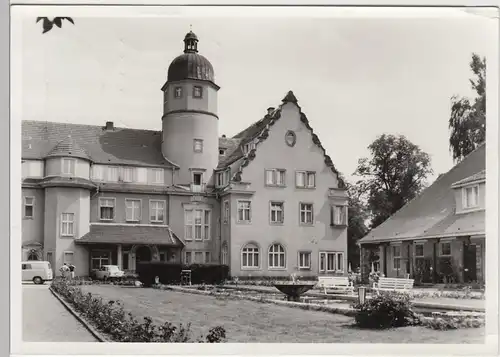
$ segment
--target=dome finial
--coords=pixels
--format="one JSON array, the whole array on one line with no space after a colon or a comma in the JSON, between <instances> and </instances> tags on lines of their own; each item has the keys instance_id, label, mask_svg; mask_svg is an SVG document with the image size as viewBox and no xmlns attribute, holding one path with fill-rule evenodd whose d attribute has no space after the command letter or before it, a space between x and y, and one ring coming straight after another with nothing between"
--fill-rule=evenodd
<instances>
[{"instance_id":1,"label":"dome finial","mask_svg":"<svg viewBox=\"0 0 500 357\"><path fill-rule=\"evenodd\" d=\"M190 25L190 32L186 34L185 38L184 39L185 46L184 53L189 53L187 52L196 53L198 52L197 47L198 39L196 35L192 32L192 25Z\"/></svg>"}]
</instances>

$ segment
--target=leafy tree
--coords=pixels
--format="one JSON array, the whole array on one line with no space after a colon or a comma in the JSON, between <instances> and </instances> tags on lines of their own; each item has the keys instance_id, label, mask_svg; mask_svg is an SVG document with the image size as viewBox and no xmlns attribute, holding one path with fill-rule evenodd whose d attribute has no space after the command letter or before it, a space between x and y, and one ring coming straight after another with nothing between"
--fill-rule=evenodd
<instances>
[{"instance_id":1,"label":"leafy tree","mask_svg":"<svg viewBox=\"0 0 500 357\"><path fill-rule=\"evenodd\" d=\"M44 21L42 22L43 30L42 34L43 33L49 32L53 27L55 25L60 28L62 27L62 22L65 20L69 21L70 23L74 24L74 20L70 17L55 17L51 20L48 19L48 17L38 17L36 21L37 23L40 21Z\"/></svg>"},{"instance_id":2,"label":"leafy tree","mask_svg":"<svg viewBox=\"0 0 500 357\"><path fill-rule=\"evenodd\" d=\"M368 228L365 223L368 218L368 214L365 203L361 199L359 191L356 186L349 183L347 183L348 203L348 224L347 235L348 245L347 250L348 260L351 264L354 271L359 265L360 259L360 252L356 242L368 233Z\"/></svg>"},{"instance_id":3,"label":"leafy tree","mask_svg":"<svg viewBox=\"0 0 500 357\"><path fill-rule=\"evenodd\" d=\"M383 134L367 147L371 153L371 158L363 158L358 161L358 166L354 174L362 178L355 184L360 196L366 203L371 216L371 228L378 226L412 199L418 195L425 186L428 175L432 173L429 155L421 150L418 146L409 141L405 136L398 136Z\"/></svg>"},{"instance_id":4,"label":"leafy tree","mask_svg":"<svg viewBox=\"0 0 500 357\"><path fill-rule=\"evenodd\" d=\"M449 122L450 135L449 144L455 161L460 161L480 144L485 141L486 123L486 59L474 53L471 60L470 65L474 78L470 80L471 87L476 92L477 96L472 100L466 97L459 97L455 95L451 99L452 104Z\"/></svg>"}]
</instances>

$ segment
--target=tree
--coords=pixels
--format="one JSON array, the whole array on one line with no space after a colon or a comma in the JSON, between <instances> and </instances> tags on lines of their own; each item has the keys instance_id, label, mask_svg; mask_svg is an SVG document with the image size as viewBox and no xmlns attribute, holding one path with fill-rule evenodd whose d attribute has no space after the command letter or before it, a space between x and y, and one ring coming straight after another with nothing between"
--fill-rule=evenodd
<instances>
[{"instance_id":1,"label":"tree","mask_svg":"<svg viewBox=\"0 0 500 357\"><path fill-rule=\"evenodd\" d=\"M42 24L43 28L43 33L49 32L53 27L55 25L61 29L62 25L63 20L66 20L73 24L74 24L74 20L70 17L54 17L53 20L49 20L48 17L38 17L36 21L38 24L38 22L43 20Z\"/></svg>"},{"instance_id":2,"label":"tree","mask_svg":"<svg viewBox=\"0 0 500 357\"><path fill-rule=\"evenodd\" d=\"M359 266L360 258L360 253L358 245L356 244L358 240L365 236L368 232L368 228L365 223L368 218L368 213L365 205L361 198L356 186L349 183L346 183L348 198L348 222L347 237L348 243L347 250L348 260L352 265L352 269L354 270Z\"/></svg>"},{"instance_id":3,"label":"tree","mask_svg":"<svg viewBox=\"0 0 500 357\"><path fill-rule=\"evenodd\" d=\"M464 157L477 148L477 146L485 141L486 123L486 59L474 53L471 60L470 65L474 78L470 80L471 87L475 91L477 95L472 101L466 97L459 97L455 95L451 99L452 104L449 122L450 136L449 143L453 158L456 162L461 161Z\"/></svg>"},{"instance_id":4,"label":"tree","mask_svg":"<svg viewBox=\"0 0 500 357\"><path fill-rule=\"evenodd\" d=\"M421 150L418 146L412 143L404 136L398 136L383 134L368 146L372 158L363 158L358 161L358 166L354 174L362 178L355 184L360 196L366 203L372 219L371 229L379 225L420 193L425 186L428 175L432 173L429 155Z\"/></svg>"}]
</instances>

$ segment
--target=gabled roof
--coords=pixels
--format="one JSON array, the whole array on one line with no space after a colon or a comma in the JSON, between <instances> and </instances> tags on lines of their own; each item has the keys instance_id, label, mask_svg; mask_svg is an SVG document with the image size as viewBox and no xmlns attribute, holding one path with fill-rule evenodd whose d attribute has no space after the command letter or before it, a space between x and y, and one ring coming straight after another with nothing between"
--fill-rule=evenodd
<instances>
[{"instance_id":1,"label":"gabled roof","mask_svg":"<svg viewBox=\"0 0 500 357\"><path fill-rule=\"evenodd\" d=\"M403 207L380 225L371 231L358 242L362 244L374 242L419 238L460 235L469 231L484 232L484 211L456 214L455 194L452 185L459 181L477 174L485 170L485 144L482 144L459 163L446 173L442 175L419 195Z\"/></svg>"},{"instance_id":2,"label":"gabled roof","mask_svg":"<svg viewBox=\"0 0 500 357\"><path fill-rule=\"evenodd\" d=\"M22 121L22 159L29 160L41 160L53 156L70 156L91 159L94 163L106 164L129 165L161 167L175 167L176 165L163 157L161 150L161 131L123 128L115 127L109 130L100 126L39 121ZM227 147L228 153L220 160L226 160L231 151L238 147L238 139L219 138L221 146Z\"/></svg>"},{"instance_id":3,"label":"gabled roof","mask_svg":"<svg viewBox=\"0 0 500 357\"><path fill-rule=\"evenodd\" d=\"M232 178L235 181L240 181L243 169L255 158L259 143L267 139L269 135L269 129L281 116L281 110L283 106L288 103L294 103L299 109L301 121L311 133L313 143L323 150L324 158L324 162L338 178L340 187L344 187L344 182L342 176L336 169L329 155L326 154L326 150L322 145L318 137L314 132L306 116L302 111L295 96L290 90L282 100L282 104L277 109L273 109L260 120L254 123L233 137L240 140L240 144L229 156L223 163L219 164L219 168L227 167L241 159L241 163L238 170L234 174ZM252 150L246 155L242 151L242 145L253 141L257 140L256 148Z\"/></svg>"}]
</instances>

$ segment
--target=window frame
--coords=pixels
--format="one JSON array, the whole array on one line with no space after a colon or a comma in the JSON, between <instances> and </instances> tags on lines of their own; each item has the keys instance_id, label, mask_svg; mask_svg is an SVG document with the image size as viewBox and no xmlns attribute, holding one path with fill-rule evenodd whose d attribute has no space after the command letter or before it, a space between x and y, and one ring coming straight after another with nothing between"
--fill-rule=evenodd
<instances>
[{"instance_id":1,"label":"window frame","mask_svg":"<svg viewBox=\"0 0 500 357\"><path fill-rule=\"evenodd\" d=\"M224 200L223 203L223 222L224 224L228 224L229 223L230 215L230 211L229 200Z\"/></svg>"},{"instance_id":2,"label":"window frame","mask_svg":"<svg viewBox=\"0 0 500 357\"><path fill-rule=\"evenodd\" d=\"M268 254L268 269L271 270L286 270L287 268L287 256L285 247L280 243L275 242L270 245L268 249L267 256ZM283 265L280 264L277 266L274 265L274 257L277 256L278 263L281 263L281 256L283 256ZM282 250L274 251L275 247L283 249ZM270 250L273 249L273 251ZM272 256L273 258L270 257ZM270 263L272 262L273 264Z\"/></svg>"},{"instance_id":3,"label":"window frame","mask_svg":"<svg viewBox=\"0 0 500 357\"><path fill-rule=\"evenodd\" d=\"M193 141L193 152L196 153L203 153L204 145L204 140L199 138L194 138ZM199 148L197 148L197 144L199 144Z\"/></svg>"},{"instance_id":4,"label":"window frame","mask_svg":"<svg viewBox=\"0 0 500 357\"><path fill-rule=\"evenodd\" d=\"M152 174L152 183L155 184L164 184L165 182L165 173L164 169L160 168L154 168L151 170ZM158 180L158 174L160 174L161 178L162 179Z\"/></svg>"},{"instance_id":5,"label":"window frame","mask_svg":"<svg viewBox=\"0 0 500 357\"><path fill-rule=\"evenodd\" d=\"M284 223L284 214L285 212L284 201L278 201L272 200L274 201L269 201L269 223L272 225L283 225ZM281 210L281 220L273 220L273 212L277 212L279 211L273 210L273 205L279 205ZM276 214L277 217L277 213Z\"/></svg>"},{"instance_id":6,"label":"window frame","mask_svg":"<svg viewBox=\"0 0 500 357\"><path fill-rule=\"evenodd\" d=\"M344 273L346 268L344 262L344 252L340 251L319 251L318 271L321 273ZM329 256L333 256L332 264L334 269L329 269ZM323 255L325 265L323 270L321 266L322 262L321 259ZM338 269L340 261L342 265L342 269Z\"/></svg>"},{"instance_id":7,"label":"window frame","mask_svg":"<svg viewBox=\"0 0 500 357\"><path fill-rule=\"evenodd\" d=\"M60 236L63 237L74 237L76 229L75 224L75 214L71 212L62 212L60 216L61 221L60 228ZM71 227L71 232L64 233L64 229L66 223L69 232L69 227ZM64 217L66 215L70 215L67 217L72 217L72 220L65 220Z\"/></svg>"},{"instance_id":8,"label":"window frame","mask_svg":"<svg viewBox=\"0 0 500 357\"><path fill-rule=\"evenodd\" d=\"M166 204L166 200L150 199L149 202L149 215L150 223L165 223ZM152 218L153 207L152 206L153 203L162 203L163 205L162 212L163 210L163 219L161 220L157 219L158 217L158 208L155 209L157 214L156 215L154 220L150 218Z\"/></svg>"},{"instance_id":9,"label":"window frame","mask_svg":"<svg viewBox=\"0 0 500 357\"><path fill-rule=\"evenodd\" d=\"M266 187L286 187L286 169L274 168L272 169L265 169L264 172L264 183ZM271 173L272 177L271 183L268 182L268 175L269 171ZM279 175L282 174L283 179L283 183L278 183L278 177L282 177Z\"/></svg>"},{"instance_id":10,"label":"window frame","mask_svg":"<svg viewBox=\"0 0 500 357\"><path fill-rule=\"evenodd\" d=\"M250 224L252 221L252 200L238 199L237 202L237 213L236 222L239 224ZM248 219L242 219L240 221L240 204L242 203L248 203ZM245 207L241 210L246 211ZM244 218L244 214L243 213L243 218Z\"/></svg>"},{"instance_id":11,"label":"window frame","mask_svg":"<svg viewBox=\"0 0 500 357\"><path fill-rule=\"evenodd\" d=\"M119 181L123 182L124 183L133 183L137 181L136 176L137 178L137 173L136 167L130 166L122 166L120 172L121 170L121 172L119 176ZM130 172L130 179L127 179L125 178L126 174L124 173L129 172Z\"/></svg>"},{"instance_id":12,"label":"window frame","mask_svg":"<svg viewBox=\"0 0 500 357\"><path fill-rule=\"evenodd\" d=\"M125 198L125 221L127 222L131 222L136 223L141 222L142 218L142 213L143 209L142 204L142 199L130 198ZM139 204L138 208L139 212L138 217L137 219L129 219L128 216L128 209L129 211L128 203L130 202L138 202ZM132 209L132 213L134 213L135 209Z\"/></svg>"},{"instance_id":13,"label":"window frame","mask_svg":"<svg viewBox=\"0 0 500 357\"><path fill-rule=\"evenodd\" d=\"M401 270L402 250L402 245L400 244L395 244L391 245L392 265L393 270ZM396 247L399 251L399 254L397 255L395 254L396 250ZM397 261L397 265L396 263Z\"/></svg>"},{"instance_id":14,"label":"window frame","mask_svg":"<svg viewBox=\"0 0 500 357\"><path fill-rule=\"evenodd\" d=\"M114 165L107 165L106 176L106 181L111 182L119 182L120 180L120 166ZM116 172L116 180L111 179L111 174L114 172Z\"/></svg>"},{"instance_id":15,"label":"window frame","mask_svg":"<svg viewBox=\"0 0 500 357\"><path fill-rule=\"evenodd\" d=\"M24 196L23 199L23 218L26 219L34 219L35 215L35 196ZM31 211L31 216L27 216L26 213L26 207L31 207L32 213ZM26 202L26 199L32 199L31 205Z\"/></svg>"},{"instance_id":16,"label":"window frame","mask_svg":"<svg viewBox=\"0 0 500 357\"><path fill-rule=\"evenodd\" d=\"M348 205L340 205L336 204L338 205L331 205L331 226L336 227L344 227L348 226ZM340 215L341 216L337 217L337 212L338 208L340 211ZM342 215L343 212L343 217Z\"/></svg>"},{"instance_id":17,"label":"window frame","mask_svg":"<svg viewBox=\"0 0 500 357\"><path fill-rule=\"evenodd\" d=\"M463 186L462 193L463 207L465 210L478 208L479 206L479 184L475 184L477 185L472 185L464 187ZM474 200L475 202L471 205L468 200L467 190L471 190L473 194Z\"/></svg>"},{"instance_id":18,"label":"window frame","mask_svg":"<svg viewBox=\"0 0 500 357\"><path fill-rule=\"evenodd\" d=\"M228 261L229 255L229 250L227 242L223 242L221 248L221 265L229 265L229 259Z\"/></svg>"},{"instance_id":19,"label":"window frame","mask_svg":"<svg viewBox=\"0 0 500 357\"><path fill-rule=\"evenodd\" d=\"M193 86L193 94L192 92L193 98L202 99L203 97L203 87L201 86L195 86L197 85ZM197 94L197 88L199 91L199 95L195 95Z\"/></svg>"},{"instance_id":20,"label":"window frame","mask_svg":"<svg viewBox=\"0 0 500 357\"><path fill-rule=\"evenodd\" d=\"M299 224L302 226L313 226L314 224L314 204L311 202L299 202ZM304 205L310 205L311 207L311 221L310 223L306 221L303 222L302 219L302 212L305 212L304 217L307 218L307 214L308 210L303 210L302 206Z\"/></svg>"},{"instance_id":21,"label":"window frame","mask_svg":"<svg viewBox=\"0 0 500 357\"><path fill-rule=\"evenodd\" d=\"M452 250L451 241L442 241L440 242L439 243L439 257L451 257L452 255ZM449 245L449 254L444 254L443 251L443 245Z\"/></svg>"},{"instance_id":22,"label":"window frame","mask_svg":"<svg viewBox=\"0 0 500 357\"><path fill-rule=\"evenodd\" d=\"M312 268L312 252L310 251L299 250L297 253L297 266L299 270L311 270ZM308 262L309 264L307 266L302 264L301 257L303 255L309 256L308 257Z\"/></svg>"},{"instance_id":23,"label":"window frame","mask_svg":"<svg viewBox=\"0 0 500 357\"><path fill-rule=\"evenodd\" d=\"M242 247L240 257L240 269L243 270L261 270L262 263L261 260L262 259L261 250L260 246L256 243L252 242L248 242ZM253 263L255 260L254 255L256 254L257 256L257 260L258 264L257 266L253 265L248 265L249 260L249 256L251 256L252 257L251 262ZM244 254L247 254L247 265L243 265L244 260L243 259ZM252 251L245 251L248 249L252 249ZM251 246L253 247L248 247Z\"/></svg>"},{"instance_id":24,"label":"window frame","mask_svg":"<svg viewBox=\"0 0 500 357\"><path fill-rule=\"evenodd\" d=\"M72 158L64 157L61 160L61 171L62 175L70 177L75 177L76 175L76 158ZM65 163L68 162L70 163L69 168L70 169L69 172L65 171L66 166ZM71 172L71 167L73 170L73 172Z\"/></svg>"},{"instance_id":25,"label":"window frame","mask_svg":"<svg viewBox=\"0 0 500 357\"><path fill-rule=\"evenodd\" d=\"M74 264L74 252L72 251L64 251L63 254L63 264L65 263L69 264ZM66 255L69 254L73 257L72 258L70 263L66 260Z\"/></svg>"},{"instance_id":26,"label":"window frame","mask_svg":"<svg viewBox=\"0 0 500 357\"><path fill-rule=\"evenodd\" d=\"M181 86L175 86L174 89L174 97L175 99L179 99L183 97L183 87Z\"/></svg>"},{"instance_id":27,"label":"window frame","mask_svg":"<svg viewBox=\"0 0 500 357\"><path fill-rule=\"evenodd\" d=\"M415 243L414 248L414 257L417 258L423 258L425 257L424 248L424 243ZM422 247L422 253L421 255L417 255L417 247L421 247L420 246Z\"/></svg>"},{"instance_id":28,"label":"window frame","mask_svg":"<svg viewBox=\"0 0 500 357\"><path fill-rule=\"evenodd\" d=\"M211 240L211 231L212 227L211 222L212 214L211 209L207 208L201 208L194 207L190 208L184 208L184 239L187 241L204 241ZM199 225L201 230L200 234L200 238L196 238L196 225L195 212L201 211L201 221ZM191 212L191 224L188 224L188 212ZM188 227L190 227L191 233L190 239L187 235ZM209 214L208 225L205 221L207 211ZM208 227L208 239L206 236L206 227Z\"/></svg>"},{"instance_id":29,"label":"window frame","mask_svg":"<svg viewBox=\"0 0 500 357\"><path fill-rule=\"evenodd\" d=\"M99 197L98 206L98 217L100 221L104 221L109 222L114 221L116 217L116 198L114 197ZM103 206L102 203L103 200L111 200L113 203L112 209L113 215L113 217L108 219L109 218L102 218L102 213L101 208L104 207L112 207L110 206Z\"/></svg>"},{"instance_id":30,"label":"window frame","mask_svg":"<svg viewBox=\"0 0 500 357\"><path fill-rule=\"evenodd\" d=\"M295 187L299 189L315 189L316 187L316 171L306 170L296 170L295 173ZM300 187L298 177L299 173L304 175L304 185ZM311 186L307 183L309 183L309 175L312 175L314 182L315 183Z\"/></svg>"}]
</instances>

